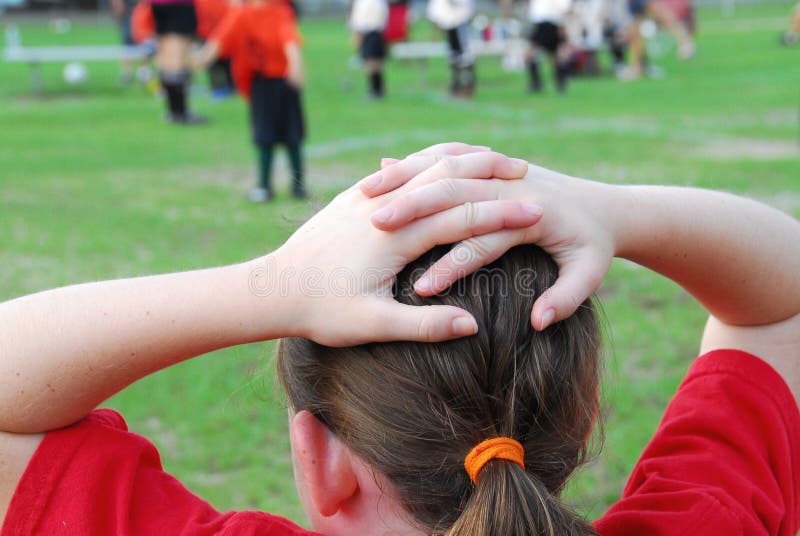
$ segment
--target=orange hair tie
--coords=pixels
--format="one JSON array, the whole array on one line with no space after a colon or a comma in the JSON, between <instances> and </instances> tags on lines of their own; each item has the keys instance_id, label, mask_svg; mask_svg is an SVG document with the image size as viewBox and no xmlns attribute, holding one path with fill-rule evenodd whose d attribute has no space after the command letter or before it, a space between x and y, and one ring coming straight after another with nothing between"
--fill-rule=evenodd
<instances>
[{"instance_id":1,"label":"orange hair tie","mask_svg":"<svg viewBox=\"0 0 800 536\"><path fill-rule=\"evenodd\" d=\"M521 443L512 438L506 437L498 437L483 441L473 448L465 458L464 466L466 471L473 483L477 485L478 475L485 464L493 459L498 458L514 462L524 470L525 469L524 458L524 449Z\"/></svg>"}]
</instances>

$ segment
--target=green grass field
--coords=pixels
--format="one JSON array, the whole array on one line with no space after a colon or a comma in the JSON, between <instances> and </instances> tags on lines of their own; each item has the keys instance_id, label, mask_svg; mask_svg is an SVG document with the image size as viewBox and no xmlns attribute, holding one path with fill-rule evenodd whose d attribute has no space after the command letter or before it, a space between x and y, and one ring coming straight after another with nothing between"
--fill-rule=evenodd
<instances>
[{"instance_id":1,"label":"green grass field","mask_svg":"<svg viewBox=\"0 0 800 536\"><path fill-rule=\"evenodd\" d=\"M415 67L391 64L387 67L389 98L384 102L365 101L362 73L348 69L349 39L342 21L303 21L308 79L305 101L310 130L307 146L311 203L288 200L285 165L278 167L279 201L267 206L247 205L242 196L256 178L244 104L236 99L218 103L196 94L195 107L214 119L208 128L182 129L163 124L161 103L140 87L120 87L116 63L89 64L91 80L83 86L66 86L61 77L62 64L44 65L44 95L30 95L26 65L0 65L0 300L73 282L188 269L245 260L274 248L339 189L375 169L380 156L400 156L439 141L463 139L572 174L618 183L668 183L717 188L754 196L800 216L800 156L798 110L800 99L800 49L776 45L791 4L738 7L730 17L710 8L699 11L698 57L681 64L671 54L655 60L667 69L667 79L621 84L610 78L574 81L567 97L526 95L523 74L503 72L495 59L479 64L479 91L474 102L453 101L444 97L447 75L444 61L431 62L426 80ZM273 344L260 344L220 351L150 377L112 399L109 405L122 411L133 430L153 438L163 455L166 468L220 509L264 509L304 521L291 476L285 410L274 390L271 362ZM603 389L606 435L603 453L579 474L567 492L586 516L599 516L619 495L627 476L697 350L704 319L703 311L677 286L633 265L618 262L600 292L607 320L606 371ZM116 43L114 26L76 24L68 34L56 34L46 24L21 26L24 45ZM427 26L416 30L416 36L427 39Z\"/></svg>"}]
</instances>

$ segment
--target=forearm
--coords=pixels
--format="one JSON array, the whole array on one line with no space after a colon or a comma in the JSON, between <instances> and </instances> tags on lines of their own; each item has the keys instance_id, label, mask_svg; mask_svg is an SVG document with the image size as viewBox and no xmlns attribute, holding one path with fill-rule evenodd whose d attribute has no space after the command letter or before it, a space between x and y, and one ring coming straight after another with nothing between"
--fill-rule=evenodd
<instances>
[{"instance_id":1,"label":"forearm","mask_svg":"<svg viewBox=\"0 0 800 536\"><path fill-rule=\"evenodd\" d=\"M0 304L0 430L21 433L41 432L67 425L83 417L105 399L146 375L192 357L223 347L287 335L292 325L280 321L289 317L277 293L259 298L248 287L254 264L242 264L198 271L79 285L48 291Z\"/></svg>"},{"instance_id":2,"label":"forearm","mask_svg":"<svg viewBox=\"0 0 800 536\"><path fill-rule=\"evenodd\" d=\"M303 69L302 56L299 46L295 43L289 43L285 45L284 49L287 59L287 65L290 73L302 73Z\"/></svg>"},{"instance_id":3,"label":"forearm","mask_svg":"<svg viewBox=\"0 0 800 536\"><path fill-rule=\"evenodd\" d=\"M192 63L195 68L206 68L219 57L220 48L218 43L214 41L207 41L192 57Z\"/></svg>"},{"instance_id":4,"label":"forearm","mask_svg":"<svg viewBox=\"0 0 800 536\"><path fill-rule=\"evenodd\" d=\"M677 282L697 298L709 313L721 321L733 325L761 325L782 321L800 312L800 223L782 212L757 202L728 194L698 189L650 186L626 186L620 202L614 206L617 239L616 254L652 269Z\"/></svg>"}]
</instances>

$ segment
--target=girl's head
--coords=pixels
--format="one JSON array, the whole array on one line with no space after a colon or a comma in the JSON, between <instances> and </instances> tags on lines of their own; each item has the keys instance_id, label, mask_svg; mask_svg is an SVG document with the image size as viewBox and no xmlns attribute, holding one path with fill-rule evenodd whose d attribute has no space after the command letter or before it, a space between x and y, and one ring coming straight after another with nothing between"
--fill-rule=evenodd
<instances>
[{"instance_id":1,"label":"girl's head","mask_svg":"<svg viewBox=\"0 0 800 536\"><path fill-rule=\"evenodd\" d=\"M450 304L469 310L480 326L477 335L443 343L379 343L347 348L327 348L304 339L283 339L278 350L278 373L292 410L297 413L292 425L296 478L306 507L317 530L346 533L346 525L377 512L379 521L399 532L397 523L427 534L477 535L579 534L592 532L587 524L561 503L558 497L569 477L586 456L586 443L597 415L599 328L592 304L588 301L571 317L537 333L529 326L532 302L556 280L558 268L547 254L532 245L514 248L492 264L458 282L447 294L422 299L412 291L413 281L447 250L439 247L411 265L398 276L395 294L399 301L413 305ZM497 458L485 464L474 485L464 468L465 457L480 441L501 436L514 438L523 445L525 470L514 463ZM376 520L371 521L374 531L350 529L350 533L377 533Z\"/></svg>"}]
</instances>

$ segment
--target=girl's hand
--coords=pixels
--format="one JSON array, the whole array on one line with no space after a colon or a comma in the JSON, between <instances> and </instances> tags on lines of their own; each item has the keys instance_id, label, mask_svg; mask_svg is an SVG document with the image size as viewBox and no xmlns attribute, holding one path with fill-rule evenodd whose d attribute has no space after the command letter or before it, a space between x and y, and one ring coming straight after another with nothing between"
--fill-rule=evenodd
<instances>
[{"instance_id":1,"label":"girl's hand","mask_svg":"<svg viewBox=\"0 0 800 536\"><path fill-rule=\"evenodd\" d=\"M365 188L376 196L381 192L381 187L390 190L403 183L402 194L393 196L391 202L371 216L376 228L388 231L402 229L418 220L455 207L494 201L515 200L543 207L543 218L533 226L477 235L458 244L416 282L415 288L420 295L432 295L443 291L460 278L495 260L513 246L527 243L536 244L552 255L560 270L559 278L551 288L536 300L531 316L531 324L539 330L569 316L600 286L614 256L621 227L617 215L624 200L623 189L574 178L531 165L525 178L518 181L457 179L451 172L458 169L471 155L444 159L426 170L418 172L426 158L430 164L431 155L417 155L400 162L393 162L383 170L384 181L376 188ZM477 178L493 176L484 169L473 174Z\"/></svg>"},{"instance_id":2,"label":"girl's hand","mask_svg":"<svg viewBox=\"0 0 800 536\"><path fill-rule=\"evenodd\" d=\"M396 274L409 263L436 245L452 243L504 229L532 228L539 219L542 212L535 206L515 200L491 200L465 204L459 203L437 210L428 217L418 217L393 230L380 230L370 223L369 215L412 191L413 185L402 187L387 195L370 199L356 185L338 196L325 208L309 220L275 253L266 257L266 270L259 264L251 272L251 287L255 293L280 292L287 297L288 324L293 325L292 333L329 345L351 345L372 341L401 340L439 341L476 333L476 322L466 311L450 306L414 307L400 304L393 299L392 288ZM514 179L525 175L526 165L498 154L484 151L464 156L456 175L445 172L444 167L429 175L433 178L485 175Z\"/></svg>"}]
</instances>

